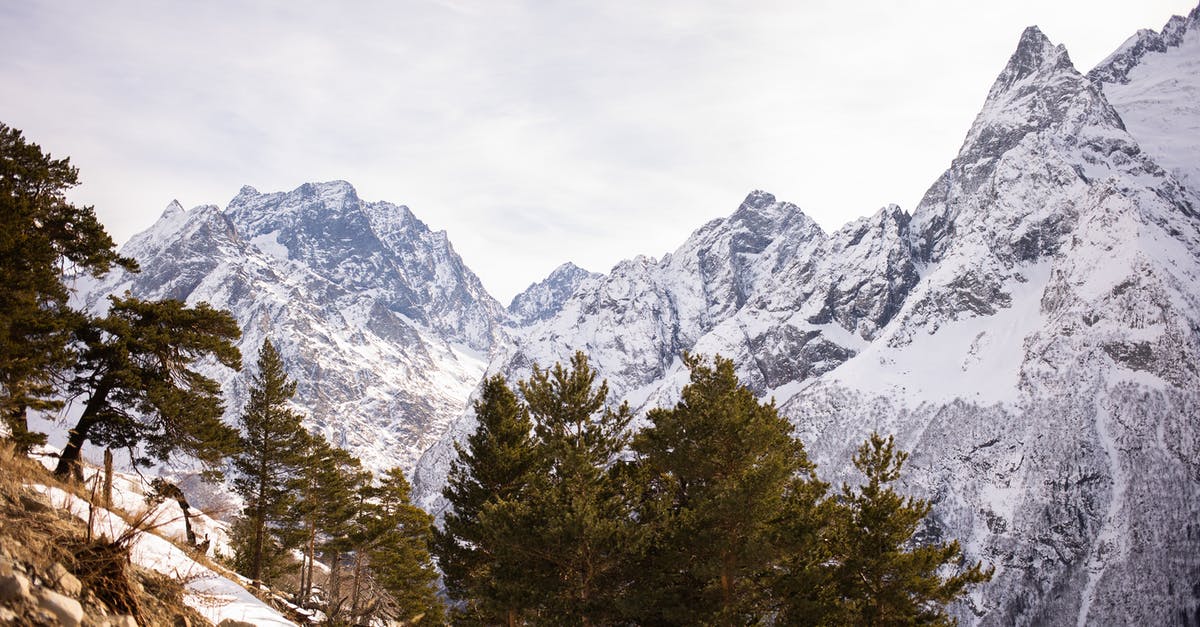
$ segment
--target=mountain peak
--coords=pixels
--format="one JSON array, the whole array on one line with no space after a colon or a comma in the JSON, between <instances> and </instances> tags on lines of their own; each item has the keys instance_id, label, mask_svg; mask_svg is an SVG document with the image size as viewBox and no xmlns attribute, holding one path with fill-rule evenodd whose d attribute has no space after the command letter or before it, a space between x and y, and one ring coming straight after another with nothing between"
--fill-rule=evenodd
<instances>
[{"instance_id":1,"label":"mountain peak","mask_svg":"<svg viewBox=\"0 0 1200 627\"><path fill-rule=\"evenodd\" d=\"M185 210L181 203L176 199L173 199L167 206L161 215L159 219L163 220L172 218L185 212Z\"/></svg>"},{"instance_id":2,"label":"mountain peak","mask_svg":"<svg viewBox=\"0 0 1200 627\"><path fill-rule=\"evenodd\" d=\"M1047 70L1075 70L1064 45L1055 46L1037 26L1029 26L1023 31L1017 47L997 82L997 86L1002 85L1007 88L1029 77Z\"/></svg>"},{"instance_id":3,"label":"mountain peak","mask_svg":"<svg viewBox=\"0 0 1200 627\"><path fill-rule=\"evenodd\" d=\"M559 312L565 302L579 287L586 279L603 276L583 269L571 262L567 262L560 265L541 281L530 285L526 290L514 297L508 308L509 313L522 325L550 318Z\"/></svg>"},{"instance_id":4,"label":"mountain peak","mask_svg":"<svg viewBox=\"0 0 1200 627\"><path fill-rule=\"evenodd\" d=\"M1141 63L1146 56L1152 53L1165 53L1168 49L1181 46L1186 34L1200 28L1200 4L1185 17L1176 15L1171 17L1159 32L1149 29L1143 29L1138 31L1088 73L1088 78L1095 83L1128 84L1130 71Z\"/></svg>"},{"instance_id":5,"label":"mountain peak","mask_svg":"<svg viewBox=\"0 0 1200 627\"><path fill-rule=\"evenodd\" d=\"M776 202L776 197L771 193L761 190L753 190L746 197L739 208L739 210L745 208L761 209L770 206Z\"/></svg>"}]
</instances>

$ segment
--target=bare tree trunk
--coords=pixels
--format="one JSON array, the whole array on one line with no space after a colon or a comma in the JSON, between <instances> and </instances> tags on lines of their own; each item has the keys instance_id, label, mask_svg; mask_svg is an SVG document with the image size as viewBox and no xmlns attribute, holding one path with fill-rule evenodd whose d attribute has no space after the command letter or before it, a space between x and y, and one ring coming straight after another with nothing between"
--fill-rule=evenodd
<instances>
[{"instance_id":1,"label":"bare tree trunk","mask_svg":"<svg viewBox=\"0 0 1200 627\"><path fill-rule=\"evenodd\" d=\"M110 448L106 448L104 452L104 474L103 497L104 507L111 509L112 505L113 473L113 455Z\"/></svg>"},{"instance_id":2,"label":"bare tree trunk","mask_svg":"<svg viewBox=\"0 0 1200 627\"><path fill-rule=\"evenodd\" d=\"M342 600L339 599L341 592L341 568L340 559L341 555L335 551L332 559L328 587L329 588L326 609L326 615L331 622L336 622L336 618L340 610Z\"/></svg>"}]
</instances>

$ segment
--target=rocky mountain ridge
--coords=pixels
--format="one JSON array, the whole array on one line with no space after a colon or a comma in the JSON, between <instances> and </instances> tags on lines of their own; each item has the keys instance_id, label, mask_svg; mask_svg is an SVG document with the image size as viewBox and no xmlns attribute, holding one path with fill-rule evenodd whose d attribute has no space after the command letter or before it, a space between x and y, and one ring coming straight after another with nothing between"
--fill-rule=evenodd
<instances>
[{"instance_id":1,"label":"rocky mountain ridge","mask_svg":"<svg viewBox=\"0 0 1200 627\"><path fill-rule=\"evenodd\" d=\"M442 433L480 377L488 351L502 339L506 314L452 249L444 232L434 233L403 206L361 200L347 182L306 184L292 191L264 194L245 186L224 211L211 204L186 211L173 202L155 224L122 247L123 254L137 258L144 270L139 274L113 273L98 283L80 286L86 307L102 311L106 295L128 292L143 298L176 298L192 303L204 301L232 312L245 333L239 345L247 366L240 375L213 367L210 373L227 389L227 419L232 422L244 403L248 375L264 337L275 342L298 385L296 404L306 414L305 425L360 456L371 467L380 469L396 465L407 467Z\"/></svg>"},{"instance_id":2,"label":"rocky mountain ridge","mask_svg":"<svg viewBox=\"0 0 1200 627\"><path fill-rule=\"evenodd\" d=\"M677 357L684 350L732 357L744 382L780 403L829 480L848 478L849 454L872 429L894 434L912 454L906 487L936 503L928 535L962 538L970 554L998 567L995 579L954 609L966 624L1094 623L1157 624L1197 619L1200 571L1194 522L1200 512L1200 373L1200 197L1184 176L1162 166L1106 96L1108 86L1077 71L1064 48L1030 27L996 81L954 161L910 215L891 206L827 235L798 209L763 192L753 192L731 217L706 224L663 260L636 258L579 287L557 315L529 326L488 367L513 379L527 376L530 365L564 360L575 349L586 351L617 397L643 409L672 402L687 377ZM475 427L469 413L423 457L414 475L417 491L432 510L441 507L438 491L452 455L451 441ZM1148 53L1125 70L1132 86L1139 87L1139 64L1156 62ZM1179 18L1171 32L1187 41L1194 19ZM1168 48L1168 55L1192 55L1191 48Z\"/></svg>"},{"instance_id":3,"label":"rocky mountain ridge","mask_svg":"<svg viewBox=\"0 0 1200 627\"><path fill-rule=\"evenodd\" d=\"M789 415L827 480L846 480L852 448L873 430L894 434L911 455L905 488L936 503L926 535L961 538L971 557L997 566L996 578L954 609L965 624L1158 623L1200 621L1200 464L1200 176L1200 107L1200 7L1186 18L1172 18L1162 33L1142 31L1086 76L1037 28L1026 29L949 167L910 214L891 205L828 234L797 207L762 191L751 192L729 217L711 221L663 258L636 257L598 275L566 264L503 307L485 292L442 233L433 233L404 206L362 201L345 182L317 183L266 195L245 187L226 208L170 206L158 223L122 248L146 269L141 275L118 274L81 290L89 307L103 308L103 295L131 290L136 296L204 300L231 310L246 331L241 347L248 363L268 332L300 384L297 403L309 416L306 423L380 468L396 464L413 469L416 497L435 512L456 441L475 428L467 400L485 370L523 379L534 362L549 365L583 349L609 382L613 401L627 399L640 410L673 402L687 377L679 356L686 351L731 357L742 380ZM213 372L230 389L229 411L239 408L246 373Z\"/></svg>"}]
</instances>

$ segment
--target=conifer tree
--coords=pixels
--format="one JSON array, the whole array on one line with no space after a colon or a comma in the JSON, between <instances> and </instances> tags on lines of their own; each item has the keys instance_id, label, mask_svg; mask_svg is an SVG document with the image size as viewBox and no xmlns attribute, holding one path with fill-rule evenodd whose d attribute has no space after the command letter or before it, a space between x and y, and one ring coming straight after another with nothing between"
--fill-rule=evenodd
<instances>
[{"instance_id":1,"label":"conifer tree","mask_svg":"<svg viewBox=\"0 0 1200 627\"><path fill-rule=\"evenodd\" d=\"M411 503L409 483L400 469L394 468L385 472L374 492L368 512L368 535L370 540L363 549L366 554L374 580L390 598L382 617L410 624L417 623L435 625L444 622L444 608L436 593L437 572L429 552L429 546L432 540L433 520L431 516Z\"/></svg>"},{"instance_id":2,"label":"conifer tree","mask_svg":"<svg viewBox=\"0 0 1200 627\"><path fill-rule=\"evenodd\" d=\"M763 404L737 380L732 361L717 356L710 364L700 356L684 355L692 376L675 408L649 411L650 426L639 433L633 443L646 483L638 517L654 534L634 578L632 609L640 621L675 624L752 624L772 611L770 583L777 569L785 546L779 533L787 518L818 502L827 487L817 479L800 441L792 436L792 425L778 413L773 403ZM810 550L806 547L791 546L790 550Z\"/></svg>"},{"instance_id":3,"label":"conifer tree","mask_svg":"<svg viewBox=\"0 0 1200 627\"><path fill-rule=\"evenodd\" d=\"M54 397L56 382L61 381L73 358L68 346L71 332L84 318L67 306L69 291L65 279L82 273L101 276L115 264L136 271L136 262L116 254L114 243L97 219L92 207L78 207L65 201L64 191L78 184L78 171L65 159L54 159L37 145L26 142L21 132L0 122L0 416L9 428L10 438L23 450L44 441L46 436L27 432L26 410L52 410L62 406Z\"/></svg>"},{"instance_id":4,"label":"conifer tree","mask_svg":"<svg viewBox=\"0 0 1200 627\"><path fill-rule=\"evenodd\" d=\"M134 298L110 297L111 304L106 317L93 319L77 333L83 347L70 389L88 397L81 416L70 433L55 474L81 479L80 454L85 441L133 451L142 446L149 457L137 456L135 463L147 465L154 459L165 461L175 450L182 450L206 464L212 474L220 461L237 450L237 432L221 421L223 409L218 383L194 370L197 361L211 359L229 368L240 369L240 353L232 343L241 333L231 315L202 303L192 308L177 300L145 301Z\"/></svg>"},{"instance_id":5,"label":"conifer tree","mask_svg":"<svg viewBox=\"0 0 1200 627\"><path fill-rule=\"evenodd\" d=\"M333 446L320 434L308 434L301 446L304 461L290 485L296 497L291 510L288 545L302 546L303 558L296 601L303 607L308 607L313 595L315 562L319 553L338 554L344 550L345 538L350 534L351 524L357 512L357 490L364 474L359 460L343 449Z\"/></svg>"},{"instance_id":6,"label":"conifer tree","mask_svg":"<svg viewBox=\"0 0 1200 627\"><path fill-rule=\"evenodd\" d=\"M526 408L519 402L501 374L485 380L479 396L473 405L478 427L468 439L465 448L456 444L457 459L453 462L443 494L452 507L444 516L443 529L436 532L434 545L449 596L466 604L459 617L487 624L517 625L522 610L529 602L523 593L526 578L512 559L518 547L502 545L498 530L485 524L490 518L481 515L486 507L504 507L522 497L537 462L531 434L532 424Z\"/></svg>"},{"instance_id":7,"label":"conifer tree","mask_svg":"<svg viewBox=\"0 0 1200 627\"><path fill-rule=\"evenodd\" d=\"M920 545L913 543L914 534L932 507L928 501L898 495L891 486L898 478L908 454L895 449L893 437L885 439L874 432L859 449L853 460L856 467L865 477L865 483L856 488L844 484L839 500L842 511L836 520L835 533L831 534L833 564L831 577L834 588L834 606L827 622L832 624L883 625L949 625L955 623L944 611L945 605L964 593L968 586L988 581L993 571L983 570L978 562L950 577L942 577L938 572L943 566L961 563L961 548L957 541Z\"/></svg>"},{"instance_id":8,"label":"conifer tree","mask_svg":"<svg viewBox=\"0 0 1200 627\"><path fill-rule=\"evenodd\" d=\"M258 585L269 578L263 575L276 570L265 562L278 560L282 553L276 549L282 546L278 528L295 499L290 483L301 467L306 440L300 414L289 409L288 404L295 392L296 383L288 379L281 357L270 340L264 340L257 361L258 372L252 375L247 405L240 417L241 435L240 451L232 459L236 475L232 486L244 501L242 516L246 519L250 534L238 552L237 561L244 574Z\"/></svg>"},{"instance_id":9,"label":"conifer tree","mask_svg":"<svg viewBox=\"0 0 1200 627\"><path fill-rule=\"evenodd\" d=\"M595 387L596 374L582 352L575 353L569 370L558 363L548 371L535 366L529 379L518 384L535 424L538 452L546 460L526 494L510 511L487 512L492 519L507 520L507 542L514 542L518 533L524 538L523 563L528 583L538 591L537 608L545 620L586 625L609 623L620 619L620 600L625 592L623 568L637 541L626 469L618 457L630 441L626 430L632 417L627 403L614 410L605 406L608 390L606 381Z\"/></svg>"}]
</instances>

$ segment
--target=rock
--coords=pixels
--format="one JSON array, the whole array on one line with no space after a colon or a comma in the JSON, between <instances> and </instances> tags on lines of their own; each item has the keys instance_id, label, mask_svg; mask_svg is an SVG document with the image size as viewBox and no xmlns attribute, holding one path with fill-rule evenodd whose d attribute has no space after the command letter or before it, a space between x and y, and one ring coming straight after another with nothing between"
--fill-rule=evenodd
<instances>
[{"instance_id":1,"label":"rock","mask_svg":"<svg viewBox=\"0 0 1200 627\"><path fill-rule=\"evenodd\" d=\"M192 622L190 618L185 615L179 614L174 617L173 622L173 627L192 627Z\"/></svg>"},{"instance_id":2,"label":"rock","mask_svg":"<svg viewBox=\"0 0 1200 627\"><path fill-rule=\"evenodd\" d=\"M30 599L30 585L28 579L21 574L15 572L8 575L0 577L0 601L16 604L23 600Z\"/></svg>"},{"instance_id":3,"label":"rock","mask_svg":"<svg viewBox=\"0 0 1200 627\"><path fill-rule=\"evenodd\" d=\"M82 592L82 583L61 564L56 562L50 569L48 573L48 578L60 591L69 596L78 598Z\"/></svg>"},{"instance_id":4,"label":"rock","mask_svg":"<svg viewBox=\"0 0 1200 627\"><path fill-rule=\"evenodd\" d=\"M40 495L34 495L23 492L19 497L21 504L28 513L45 513L53 511L53 507Z\"/></svg>"},{"instance_id":5,"label":"rock","mask_svg":"<svg viewBox=\"0 0 1200 627\"><path fill-rule=\"evenodd\" d=\"M251 623L243 621L239 621L232 619L225 619L219 623L217 627L256 627Z\"/></svg>"},{"instance_id":6,"label":"rock","mask_svg":"<svg viewBox=\"0 0 1200 627\"><path fill-rule=\"evenodd\" d=\"M134 617L129 615L123 615L121 616L116 616L107 618L104 624L110 627L138 627L138 624Z\"/></svg>"},{"instance_id":7,"label":"rock","mask_svg":"<svg viewBox=\"0 0 1200 627\"><path fill-rule=\"evenodd\" d=\"M38 603L41 608L56 617L60 624L66 627L80 627L84 615L82 606L78 601L48 589L41 589L38 593Z\"/></svg>"}]
</instances>

